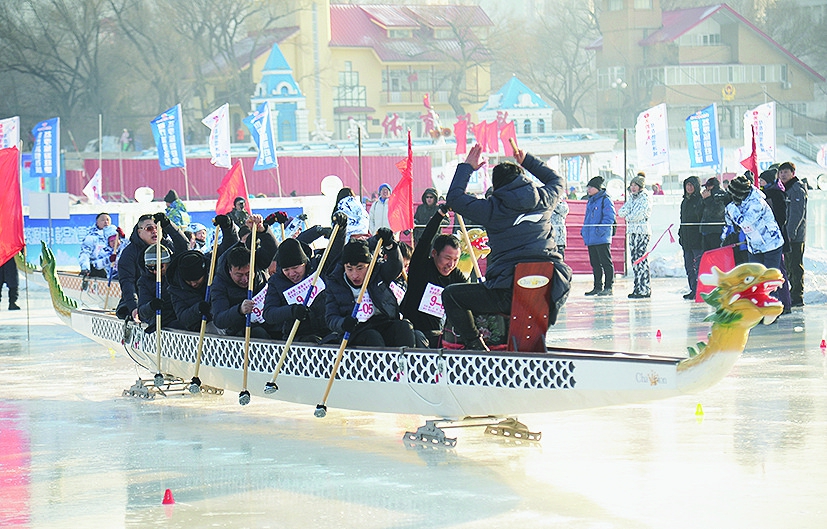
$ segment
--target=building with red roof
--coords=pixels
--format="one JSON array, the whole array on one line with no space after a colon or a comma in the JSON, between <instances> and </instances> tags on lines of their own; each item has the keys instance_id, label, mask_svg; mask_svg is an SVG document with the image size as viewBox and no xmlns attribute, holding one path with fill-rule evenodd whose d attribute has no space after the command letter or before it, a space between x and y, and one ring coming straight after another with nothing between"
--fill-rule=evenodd
<instances>
[{"instance_id":1,"label":"building with red roof","mask_svg":"<svg viewBox=\"0 0 827 529\"><path fill-rule=\"evenodd\" d=\"M776 101L778 129L794 132L812 131L825 127L814 102L814 85L825 81L824 77L799 59L726 4L667 11L661 11L660 0L599 0L599 21L603 36L590 47L595 50L598 75L598 114L604 121L597 126L633 128L638 112L658 104L667 103L670 126L682 128L685 117L715 101L718 105L720 138L740 138L743 134L743 113L766 101Z\"/></svg>"}]
</instances>

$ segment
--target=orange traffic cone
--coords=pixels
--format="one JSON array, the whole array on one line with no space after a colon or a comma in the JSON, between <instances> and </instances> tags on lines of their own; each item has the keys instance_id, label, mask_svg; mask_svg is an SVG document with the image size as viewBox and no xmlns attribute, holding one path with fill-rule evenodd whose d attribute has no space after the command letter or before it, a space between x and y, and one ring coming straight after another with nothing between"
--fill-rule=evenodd
<instances>
[{"instance_id":1,"label":"orange traffic cone","mask_svg":"<svg viewBox=\"0 0 827 529\"><path fill-rule=\"evenodd\" d=\"M175 499L174 501L173 495L170 489L166 489L163 499L162 504L165 505L170 505L175 504Z\"/></svg>"}]
</instances>

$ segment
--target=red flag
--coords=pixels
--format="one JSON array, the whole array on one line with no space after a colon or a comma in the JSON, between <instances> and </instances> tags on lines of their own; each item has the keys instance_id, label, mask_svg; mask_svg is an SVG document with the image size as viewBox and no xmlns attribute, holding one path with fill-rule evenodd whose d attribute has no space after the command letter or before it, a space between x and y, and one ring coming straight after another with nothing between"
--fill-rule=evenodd
<instances>
[{"instance_id":1,"label":"red flag","mask_svg":"<svg viewBox=\"0 0 827 529\"><path fill-rule=\"evenodd\" d=\"M498 123L495 121L491 121L493 122L487 123L487 132L486 136L487 140L487 147L485 150L486 152L494 154L499 151Z\"/></svg>"},{"instance_id":2,"label":"red flag","mask_svg":"<svg viewBox=\"0 0 827 529\"><path fill-rule=\"evenodd\" d=\"M406 159L399 161L396 165L401 174L401 178L393 190L393 192L388 200L388 218L391 230L395 232L399 232L413 229L414 225L413 218L413 191L412 187L413 181L412 164L413 160L412 151L411 133L408 129L408 155Z\"/></svg>"},{"instance_id":3,"label":"red flag","mask_svg":"<svg viewBox=\"0 0 827 529\"><path fill-rule=\"evenodd\" d=\"M509 121L499 132L499 137L503 145L504 151L506 154L510 150L512 154L510 155L515 156L516 154L510 144L509 140L513 140L515 145L517 146L515 125L513 121Z\"/></svg>"},{"instance_id":4,"label":"red flag","mask_svg":"<svg viewBox=\"0 0 827 529\"><path fill-rule=\"evenodd\" d=\"M233 209L235 198L239 196L245 198L245 208L251 215L251 210L249 206L247 185L241 160L238 160L227 173L223 179L217 191L219 195L216 206L216 214L226 214Z\"/></svg>"},{"instance_id":5,"label":"red flag","mask_svg":"<svg viewBox=\"0 0 827 529\"><path fill-rule=\"evenodd\" d=\"M753 123L752 128L752 151L750 156L739 163L752 172L755 186L760 189L758 182L758 158L756 142L755 126Z\"/></svg>"},{"instance_id":6,"label":"red flag","mask_svg":"<svg viewBox=\"0 0 827 529\"><path fill-rule=\"evenodd\" d=\"M25 247L23 217L19 168L19 154L17 146L0 150L0 189L5 190L0 197L0 264L4 264Z\"/></svg>"},{"instance_id":7,"label":"red flag","mask_svg":"<svg viewBox=\"0 0 827 529\"><path fill-rule=\"evenodd\" d=\"M483 121L476 124L472 127L472 131L474 135L476 142L477 143L484 148L487 146L487 125L485 121Z\"/></svg>"},{"instance_id":8,"label":"red flag","mask_svg":"<svg viewBox=\"0 0 827 529\"><path fill-rule=\"evenodd\" d=\"M459 119L453 126L454 133L456 140L456 145L455 154L459 155L467 153L467 137L468 121L464 119Z\"/></svg>"}]
</instances>

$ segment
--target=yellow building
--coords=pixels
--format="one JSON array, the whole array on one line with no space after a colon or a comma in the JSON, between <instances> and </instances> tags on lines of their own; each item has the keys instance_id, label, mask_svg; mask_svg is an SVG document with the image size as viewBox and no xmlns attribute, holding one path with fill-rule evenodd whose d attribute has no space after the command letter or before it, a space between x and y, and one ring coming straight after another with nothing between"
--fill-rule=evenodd
<instances>
[{"instance_id":1,"label":"yellow building","mask_svg":"<svg viewBox=\"0 0 827 529\"><path fill-rule=\"evenodd\" d=\"M714 102L718 103L720 138L740 138L743 133L743 116L746 111L768 101L777 101L777 129L803 133L819 129L818 121L824 116L809 116L808 111L814 100L814 84L826 80L726 4L662 12L659 0L598 0L602 38L591 47L596 50L596 65L598 73L598 114L603 120L598 127L633 127L639 111L661 103L668 104L670 127L683 128L683 120L693 112Z\"/></svg>"},{"instance_id":2,"label":"yellow building","mask_svg":"<svg viewBox=\"0 0 827 529\"><path fill-rule=\"evenodd\" d=\"M326 0L301 2L301 8L284 20L285 31L275 32L270 40L265 42L253 63L253 80L257 87L251 98L259 102L279 95L278 85L299 113L294 139L298 141L352 138L357 124L371 137L401 137L409 127L415 137L428 136L427 123L420 117L428 114L422 100L427 93L433 109L441 118L442 126L451 128L459 111L474 114L487 100L490 90L490 53L483 43L492 22L479 6L451 6L332 5ZM305 101L300 102L283 81L276 80L286 72L283 62L272 59L272 44L276 44ZM284 109L281 117L273 116L279 132L288 129ZM233 108L234 122L252 109Z\"/></svg>"}]
</instances>

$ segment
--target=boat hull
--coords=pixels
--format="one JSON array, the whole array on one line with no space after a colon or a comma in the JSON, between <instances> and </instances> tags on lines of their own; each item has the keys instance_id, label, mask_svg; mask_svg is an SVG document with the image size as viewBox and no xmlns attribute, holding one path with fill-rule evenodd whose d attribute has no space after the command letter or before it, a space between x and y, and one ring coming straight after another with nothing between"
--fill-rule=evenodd
<instances>
[{"instance_id":1,"label":"boat hull","mask_svg":"<svg viewBox=\"0 0 827 529\"><path fill-rule=\"evenodd\" d=\"M362 347L345 350L335 383L326 403L328 407L361 411L448 417L495 415L503 416L579 409L644 402L681 395L677 378L678 357L660 357L609 352L556 349L546 353L476 352L402 348L392 350ZM279 391L269 394L264 393L265 384L270 380L284 346L283 342L251 340L247 390L253 396L315 406L323 396L337 352L337 347L293 344L277 382ZM124 321L99 311L78 309L71 312L71 325L76 331L107 347L124 350L137 362L153 372L157 371L154 333L131 332L124 343ZM231 391L241 391L243 379L243 338L208 335L204 341L199 377L203 384ZM163 330L160 371L188 381L194 374L198 339L198 333Z\"/></svg>"}]
</instances>

